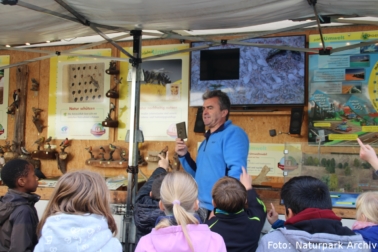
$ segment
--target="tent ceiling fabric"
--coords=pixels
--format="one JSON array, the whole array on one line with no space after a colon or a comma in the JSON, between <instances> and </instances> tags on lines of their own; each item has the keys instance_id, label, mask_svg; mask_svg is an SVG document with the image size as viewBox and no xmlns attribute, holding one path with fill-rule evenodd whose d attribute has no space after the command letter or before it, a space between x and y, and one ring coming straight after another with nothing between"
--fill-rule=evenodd
<instances>
[{"instance_id":1,"label":"tent ceiling fabric","mask_svg":"<svg viewBox=\"0 0 378 252\"><path fill-rule=\"evenodd\" d=\"M311 5L305 0L235 0L231 1L227 0L132 0L125 1L118 0L67 0L63 1L91 23L118 27L128 30L136 29L169 31L178 30L199 30L206 35L206 30L236 28L258 25L291 19L295 19L314 16L314 11ZM25 0L14 6L6 5L0 5L0 45L32 43L95 35L95 31L88 26L59 17L23 7L23 4L35 6L69 16L74 16L54 0ZM378 0L318 0L316 6L319 15L335 14L378 17ZM114 31L101 29L106 33L113 33Z\"/></svg>"}]
</instances>

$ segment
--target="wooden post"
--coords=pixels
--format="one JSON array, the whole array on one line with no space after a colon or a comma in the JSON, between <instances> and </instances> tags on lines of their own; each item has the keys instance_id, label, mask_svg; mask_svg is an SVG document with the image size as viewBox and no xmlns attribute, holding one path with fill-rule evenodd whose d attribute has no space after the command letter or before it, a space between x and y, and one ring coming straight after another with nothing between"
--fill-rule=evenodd
<instances>
[{"instance_id":1,"label":"wooden post","mask_svg":"<svg viewBox=\"0 0 378 252\"><path fill-rule=\"evenodd\" d=\"M26 65L22 65L17 68L16 75L16 90L20 89L18 100L19 98L19 107L15 114L14 134L13 141L14 141L20 145L24 144L25 138L25 132L26 110L26 106L28 75L28 66Z\"/></svg>"}]
</instances>

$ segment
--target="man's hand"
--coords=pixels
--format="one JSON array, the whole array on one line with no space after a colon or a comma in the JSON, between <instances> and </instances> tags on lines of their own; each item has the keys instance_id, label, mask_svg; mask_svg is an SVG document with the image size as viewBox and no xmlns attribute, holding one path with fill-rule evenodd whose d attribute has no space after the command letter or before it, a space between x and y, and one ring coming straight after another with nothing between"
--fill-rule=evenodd
<instances>
[{"instance_id":1,"label":"man's hand","mask_svg":"<svg viewBox=\"0 0 378 252\"><path fill-rule=\"evenodd\" d=\"M167 150L166 155L165 159L162 155L158 154L158 155L160 159L158 162L158 167L161 167L165 169L166 170L167 170L169 166L169 162L168 153L169 153Z\"/></svg>"},{"instance_id":2,"label":"man's hand","mask_svg":"<svg viewBox=\"0 0 378 252\"><path fill-rule=\"evenodd\" d=\"M240 176L240 181L244 186L246 189L247 190L253 189L252 188L252 179L250 175L249 175L244 167L242 167L242 174Z\"/></svg>"},{"instance_id":3,"label":"man's hand","mask_svg":"<svg viewBox=\"0 0 378 252\"><path fill-rule=\"evenodd\" d=\"M178 138L176 138L175 152L180 156L185 156L188 151L188 149L185 143L182 139Z\"/></svg>"},{"instance_id":4,"label":"man's hand","mask_svg":"<svg viewBox=\"0 0 378 252\"><path fill-rule=\"evenodd\" d=\"M271 208L268 212L267 214L267 218L268 222L272 225L274 222L278 220L278 214L275 209L273 204L271 202Z\"/></svg>"}]
</instances>

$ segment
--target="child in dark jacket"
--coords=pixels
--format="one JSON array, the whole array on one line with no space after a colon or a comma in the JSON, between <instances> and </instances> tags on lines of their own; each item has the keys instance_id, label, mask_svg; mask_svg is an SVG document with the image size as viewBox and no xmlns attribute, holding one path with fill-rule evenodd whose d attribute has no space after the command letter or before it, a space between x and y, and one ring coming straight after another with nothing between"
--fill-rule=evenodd
<instances>
[{"instance_id":1,"label":"child in dark jacket","mask_svg":"<svg viewBox=\"0 0 378 252\"><path fill-rule=\"evenodd\" d=\"M3 181L8 187L9 189L5 196L1 198L0 203L0 251L19 251L28 252L33 250L38 241L36 230L39 221L36 209L34 208L35 203L39 201L40 197L32 192L35 192L38 186L38 179L35 174L33 165L27 161L22 159L15 159L6 163L1 172L1 177Z\"/></svg>"},{"instance_id":2,"label":"child in dark jacket","mask_svg":"<svg viewBox=\"0 0 378 252\"><path fill-rule=\"evenodd\" d=\"M168 151L165 158L159 155L160 159L158 163L158 166L152 174L148 180L139 190L137 194L134 209L134 219L136 227L136 236L135 245L137 245L141 237L145 235L150 233L155 226L155 222L159 216L165 216L164 212L159 209L160 193L160 187L162 182L164 178L167 173L167 169L169 164L168 157Z\"/></svg>"},{"instance_id":3,"label":"child in dark jacket","mask_svg":"<svg viewBox=\"0 0 378 252\"><path fill-rule=\"evenodd\" d=\"M252 187L252 180L243 166L243 171L240 177L240 181L231 177L224 177L217 181L212 190L213 204L215 208L211 214L210 219L206 221L212 231L219 234L223 237L228 252L238 252L255 251L258 245L259 238L266 219L266 209L264 203L259 199L257 194Z\"/></svg>"}]
</instances>

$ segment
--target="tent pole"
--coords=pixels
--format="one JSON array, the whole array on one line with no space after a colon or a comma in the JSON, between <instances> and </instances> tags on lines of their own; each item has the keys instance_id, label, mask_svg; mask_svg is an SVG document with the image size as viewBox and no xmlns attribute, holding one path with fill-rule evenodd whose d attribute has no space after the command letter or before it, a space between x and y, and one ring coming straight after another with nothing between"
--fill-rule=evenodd
<instances>
[{"instance_id":1,"label":"tent pole","mask_svg":"<svg viewBox=\"0 0 378 252\"><path fill-rule=\"evenodd\" d=\"M135 199L138 182L138 139L137 135L139 128L140 92L140 74L141 52L141 46L142 30L134 30L129 33L133 36L133 58L129 59L132 66L132 76L130 100L130 119L129 142L129 158L127 171L128 173L127 199L126 206L126 212L124 218L124 229L126 229L124 251L131 252L135 250L135 241L136 229L133 216L133 207L135 203Z\"/></svg>"}]
</instances>

